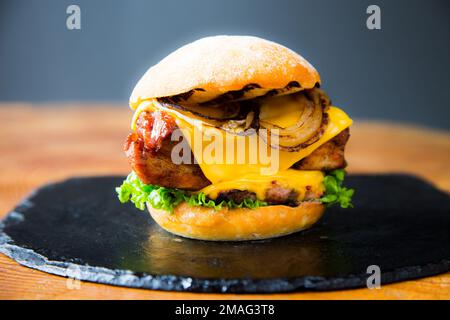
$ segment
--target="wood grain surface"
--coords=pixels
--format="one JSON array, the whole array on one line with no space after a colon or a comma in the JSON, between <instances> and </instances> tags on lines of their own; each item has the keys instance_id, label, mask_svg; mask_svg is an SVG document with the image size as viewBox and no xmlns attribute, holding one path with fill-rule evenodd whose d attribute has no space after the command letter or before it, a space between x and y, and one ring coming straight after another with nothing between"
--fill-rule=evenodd
<instances>
[{"instance_id":1,"label":"wood grain surface","mask_svg":"<svg viewBox=\"0 0 450 320\"><path fill-rule=\"evenodd\" d=\"M99 105L43 105L36 107L23 104L0 104L0 217L4 216L24 196L39 185L73 176L90 175L127 174L130 170L122 151L122 144L128 132L132 111L125 106ZM312 292L258 295L212 294L181 293L122 288L83 282L75 289L70 289L66 278L51 275L24 267L0 254L0 299L282 299L450 299L450 273L432 277L382 286L379 290L362 289L327 292ZM355 121L346 153L349 164L348 171L354 173L376 173L399 172L415 174L428 180L441 189L450 192L450 133L391 123Z\"/></svg>"}]
</instances>

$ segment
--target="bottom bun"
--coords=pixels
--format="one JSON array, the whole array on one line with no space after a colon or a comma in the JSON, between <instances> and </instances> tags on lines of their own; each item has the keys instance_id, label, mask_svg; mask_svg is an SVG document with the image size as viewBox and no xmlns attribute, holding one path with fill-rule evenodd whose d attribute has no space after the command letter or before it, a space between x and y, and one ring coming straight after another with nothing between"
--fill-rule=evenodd
<instances>
[{"instance_id":1,"label":"bottom bun","mask_svg":"<svg viewBox=\"0 0 450 320\"><path fill-rule=\"evenodd\" d=\"M172 214L160 209L155 209L148 205L149 211L152 217L163 229L174 234L185 237L195 239L217 241L236 241L265 239L277 237L290 234L310 227L319 220L325 210L325 206L319 202L302 202L299 206L293 207L279 205L260 207L256 209L250 209L244 208L215 210L212 208L189 206L186 202L177 206Z\"/></svg>"}]
</instances>

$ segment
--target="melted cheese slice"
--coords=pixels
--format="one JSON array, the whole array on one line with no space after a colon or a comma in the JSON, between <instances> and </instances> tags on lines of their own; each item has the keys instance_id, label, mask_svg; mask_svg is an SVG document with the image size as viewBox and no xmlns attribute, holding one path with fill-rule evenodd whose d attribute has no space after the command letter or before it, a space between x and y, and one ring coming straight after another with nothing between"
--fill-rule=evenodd
<instances>
[{"instance_id":1,"label":"melted cheese slice","mask_svg":"<svg viewBox=\"0 0 450 320\"><path fill-rule=\"evenodd\" d=\"M261 139L256 139L257 135L247 136L234 135L209 125L199 118L189 113L163 107L156 100L146 100L141 103L135 113L132 124L132 129L135 130L137 118L142 111L158 109L167 113L174 117L178 126L182 131L191 148L195 158L205 175L214 185L226 181L234 181L235 184L246 176L247 180L262 176L266 176L268 182L271 176L281 174L285 177L291 174L293 170L288 170L293 164L309 155L315 150L351 125L352 121L345 112L336 107L330 107L327 112L329 120L324 132L320 139L307 147L295 152L274 150ZM222 141L222 148L214 148L214 142L218 139ZM288 120L283 116L282 118L272 120L282 122ZM203 135L200 144L197 136ZM259 154L267 154L260 158ZM256 186L253 186L250 190L255 190Z\"/></svg>"},{"instance_id":2,"label":"melted cheese slice","mask_svg":"<svg viewBox=\"0 0 450 320\"><path fill-rule=\"evenodd\" d=\"M256 173L250 173L236 179L225 181L210 185L201 190L203 192L212 199L216 199L218 195L221 191L234 189L241 190L249 190L255 192L258 199L265 199L266 190L274 186L276 181L276 185L288 189L293 189L297 191L298 195L297 200L302 201L305 197L306 192L311 192L314 194L322 194L324 191L323 181L324 173L320 171L311 171L288 169L269 176L265 175L260 175Z\"/></svg>"}]
</instances>

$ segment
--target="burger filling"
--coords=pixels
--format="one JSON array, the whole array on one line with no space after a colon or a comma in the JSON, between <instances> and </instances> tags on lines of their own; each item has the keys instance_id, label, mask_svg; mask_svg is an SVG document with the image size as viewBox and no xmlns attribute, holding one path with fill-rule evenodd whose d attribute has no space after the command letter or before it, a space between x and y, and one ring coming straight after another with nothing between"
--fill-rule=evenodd
<instances>
[{"instance_id":1,"label":"burger filling","mask_svg":"<svg viewBox=\"0 0 450 320\"><path fill-rule=\"evenodd\" d=\"M132 132L127 138L124 149L133 171L117 190L121 202L132 201L139 209L144 209L147 202L154 207L170 212L180 203L185 201L192 205L210 207L217 209L242 207L251 208L268 205L281 205L296 206L303 201L319 201L329 204L337 203L344 207L350 207L353 190L343 187L345 161L344 149L349 137L349 121L330 119L330 101L321 90L316 88L282 96L273 96L269 94L259 98L241 101L226 101L219 106L207 104L201 105L190 105L174 98L158 99L151 107L136 111ZM265 141L270 147L279 149L282 156L281 161L285 168L276 174L266 177L243 169L234 177L225 178L218 176L220 168L194 163L175 164L171 158L172 149L181 141L172 141L170 134L185 122L178 121L178 113L198 119L222 132L226 132L238 136L250 135L263 128L266 134L277 131L279 144L272 146L269 137ZM337 130L331 131L332 126L337 127L339 132L327 140ZM194 153L189 149L191 159L195 159Z\"/></svg>"}]
</instances>

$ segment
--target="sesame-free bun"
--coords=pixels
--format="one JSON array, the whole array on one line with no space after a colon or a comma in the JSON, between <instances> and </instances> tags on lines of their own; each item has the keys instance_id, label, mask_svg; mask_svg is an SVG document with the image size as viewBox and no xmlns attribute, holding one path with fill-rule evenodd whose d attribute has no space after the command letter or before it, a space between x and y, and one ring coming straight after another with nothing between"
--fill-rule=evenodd
<instances>
[{"instance_id":1,"label":"sesame-free bun","mask_svg":"<svg viewBox=\"0 0 450 320\"><path fill-rule=\"evenodd\" d=\"M130 98L130 105L134 110L142 100L182 95L183 98L188 98L190 103L198 103L211 100L231 91L246 89L246 93L242 98L251 98L262 95L273 89L278 89L291 92L314 87L320 80L318 72L303 57L291 50L279 44L256 37L248 36L215 36L201 39L183 46L169 55L147 71L139 81L134 89Z\"/></svg>"},{"instance_id":2,"label":"sesame-free bun","mask_svg":"<svg viewBox=\"0 0 450 320\"><path fill-rule=\"evenodd\" d=\"M324 205L318 202L302 202L299 206L293 207L278 205L261 207L254 209L241 208L235 209L224 209L217 211L212 208L190 206L186 203L182 203L176 207L173 213L169 213L163 210L155 209L148 205L149 211L152 217L162 228L171 233L181 236L194 239L218 241L233 241L254 240L272 238L290 234L310 227L319 220L325 210Z\"/></svg>"}]
</instances>

